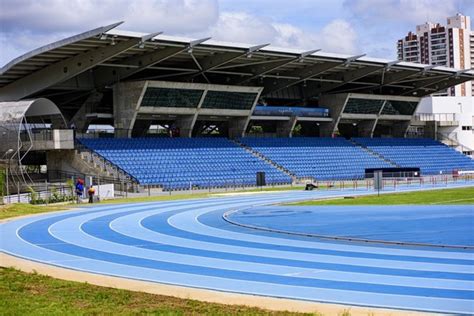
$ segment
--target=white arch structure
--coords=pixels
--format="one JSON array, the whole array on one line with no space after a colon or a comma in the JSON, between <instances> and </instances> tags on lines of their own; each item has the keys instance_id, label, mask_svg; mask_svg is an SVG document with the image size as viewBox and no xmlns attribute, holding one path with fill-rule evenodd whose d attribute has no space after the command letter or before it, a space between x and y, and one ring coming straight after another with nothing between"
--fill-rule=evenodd
<instances>
[{"instance_id":1,"label":"white arch structure","mask_svg":"<svg viewBox=\"0 0 474 316\"><path fill-rule=\"evenodd\" d=\"M61 112L55 103L45 98L40 98L36 99L7 102L0 102L0 154L2 159L11 159L15 157L18 159L19 163L31 149L33 145L31 120L35 121L48 119L52 125L62 125L66 127L66 122Z\"/></svg>"}]
</instances>

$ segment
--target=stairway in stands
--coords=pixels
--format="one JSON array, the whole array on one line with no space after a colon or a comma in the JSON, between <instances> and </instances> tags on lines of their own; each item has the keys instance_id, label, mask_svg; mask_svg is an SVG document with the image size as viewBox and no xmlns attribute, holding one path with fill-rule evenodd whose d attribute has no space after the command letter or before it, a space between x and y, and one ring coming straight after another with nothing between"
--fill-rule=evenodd
<instances>
[{"instance_id":1,"label":"stairway in stands","mask_svg":"<svg viewBox=\"0 0 474 316\"><path fill-rule=\"evenodd\" d=\"M107 177L125 181L126 182L137 183L136 179L130 174L120 168L112 162L96 153L96 152L90 149L78 140L75 151L74 166L82 172L86 174L94 174L99 175L102 177Z\"/></svg>"},{"instance_id":2,"label":"stairway in stands","mask_svg":"<svg viewBox=\"0 0 474 316\"><path fill-rule=\"evenodd\" d=\"M267 163L270 164L290 177L291 177L292 181L293 182L297 181L298 177L293 173L292 172L281 165L270 159L261 153L246 145L241 142L237 139L236 139L231 140L231 141L245 150L254 156Z\"/></svg>"},{"instance_id":3,"label":"stairway in stands","mask_svg":"<svg viewBox=\"0 0 474 316\"><path fill-rule=\"evenodd\" d=\"M105 139L80 139L81 143L93 151L96 155L105 159L134 177L142 185L160 186L164 190L187 190L191 188L203 189L207 188L255 186L257 172L266 172L266 184L289 184L292 180L291 176L252 154L237 144L225 138L216 137L186 138L157 138L139 138L127 139L123 138Z\"/></svg>"},{"instance_id":4,"label":"stairway in stands","mask_svg":"<svg viewBox=\"0 0 474 316\"><path fill-rule=\"evenodd\" d=\"M423 175L451 174L454 171L474 171L474 160L447 146L435 140L426 138L355 138L352 140L364 146L403 167L418 167Z\"/></svg>"},{"instance_id":5,"label":"stairway in stands","mask_svg":"<svg viewBox=\"0 0 474 316\"><path fill-rule=\"evenodd\" d=\"M292 138L266 138L244 137L238 141L257 155L284 169L298 179L333 180L343 180L360 179L364 178L366 168L389 168L393 165L366 151L343 138L296 137Z\"/></svg>"},{"instance_id":6,"label":"stairway in stands","mask_svg":"<svg viewBox=\"0 0 474 316\"><path fill-rule=\"evenodd\" d=\"M391 165L391 166L399 168L401 166L394 162L388 159L381 154L376 152L364 145L359 143L353 139L350 139L349 141L356 146L362 148L363 150L376 157L383 160Z\"/></svg>"}]
</instances>

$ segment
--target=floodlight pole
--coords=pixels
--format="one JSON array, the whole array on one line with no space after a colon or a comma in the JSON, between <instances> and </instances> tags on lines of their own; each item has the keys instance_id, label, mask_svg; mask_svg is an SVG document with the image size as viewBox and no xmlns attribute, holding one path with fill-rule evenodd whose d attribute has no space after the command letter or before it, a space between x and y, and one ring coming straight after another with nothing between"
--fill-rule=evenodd
<instances>
[{"instance_id":1,"label":"floodlight pole","mask_svg":"<svg viewBox=\"0 0 474 316\"><path fill-rule=\"evenodd\" d=\"M11 161L12 156L11 154L8 158L8 162L7 164L5 174L6 172L6 195L9 196L9 168ZM9 149L5 154L6 155L8 155L12 153L13 151L13 149Z\"/></svg>"},{"instance_id":2,"label":"floodlight pole","mask_svg":"<svg viewBox=\"0 0 474 316\"><path fill-rule=\"evenodd\" d=\"M9 183L8 176L9 162L6 167L6 195L8 198L9 194Z\"/></svg>"}]
</instances>

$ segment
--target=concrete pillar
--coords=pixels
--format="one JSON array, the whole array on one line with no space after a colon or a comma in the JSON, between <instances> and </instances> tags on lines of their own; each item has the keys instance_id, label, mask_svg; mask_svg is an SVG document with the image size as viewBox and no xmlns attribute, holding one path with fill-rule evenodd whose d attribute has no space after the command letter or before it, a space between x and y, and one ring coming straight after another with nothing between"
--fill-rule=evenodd
<instances>
[{"instance_id":1,"label":"concrete pillar","mask_svg":"<svg viewBox=\"0 0 474 316\"><path fill-rule=\"evenodd\" d=\"M395 121L392 128L392 132L394 137L402 138L405 137L407 131L410 125L410 121Z\"/></svg>"},{"instance_id":2,"label":"concrete pillar","mask_svg":"<svg viewBox=\"0 0 474 316\"><path fill-rule=\"evenodd\" d=\"M52 116L51 119L52 129L61 129L68 128L68 126L65 126L65 123L63 119L60 115L54 115L56 116Z\"/></svg>"},{"instance_id":3,"label":"concrete pillar","mask_svg":"<svg viewBox=\"0 0 474 316\"><path fill-rule=\"evenodd\" d=\"M180 130L180 137L184 137L188 138L192 136L192 132L197 118L197 115L191 115L187 116L183 116L178 118L174 123Z\"/></svg>"},{"instance_id":4,"label":"concrete pillar","mask_svg":"<svg viewBox=\"0 0 474 316\"><path fill-rule=\"evenodd\" d=\"M291 137L297 121L297 117L295 116L290 118L290 120L286 121L277 121L276 126L276 133L277 137Z\"/></svg>"},{"instance_id":5,"label":"concrete pillar","mask_svg":"<svg viewBox=\"0 0 474 316\"><path fill-rule=\"evenodd\" d=\"M374 131L377 120L364 120L358 122L358 133L360 137L372 137L373 135L373 131Z\"/></svg>"},{"instance_id":6,"label":"concrete pillar","mask_svg":"<svg viewBox=\"0 0 474 316\"><path fill-rule=\"evenodd\" d=\"M69 125L74 124L77 132L81 133L85 133L87 130L89 125L89 121L87 118L87 113L93 113L102 100L103 98L103 93L95 91L89 95L89 96L76 113L70 121Z\"/></svg>"},{"instance_id":7,"label":"concrete pillar","mask_svg":"<svg viewBox=\"0 0 474 316\"><path fill-rule=\"evenodd\" d=\"M437 122L435 121L427 121L424 127L424 137L428 138L437 139Z\"/></svg>"},{"instance_id":8,"label":"concrete pillar","mask_svg":"<svg viewBox=\"0 0 474 316\"><path fill-rule=\"evenodd\" d=\"M144 120L136 120L133 129L132 136L135 137L144 137L147 133L151 125L152 121Z\"/></svg>"},{"instance_id":9,"label":"concrete pillar","mask_svg":"<svg viewBox=\"0 0 474 316\"><path fill-rule=\"evenodd\" d=\"M319 100L320 107L324 107L329 109L329 114L333 121L328 124L321 124L320 129L320 133L321 137L331 137L337 129L337 126L339 122L339 119L344 109L348 96L348 94L337 94L333 95L322 95Z\"/></svg>"},{"instance_id":10,"label":"concrete pillar","mask_svg":"<svg viewBox=\"0 0 474 316\"><path fill-rule=\"evenodd\" d=\"M126 137L130 138L132 135L132 130L134 126L137 113L145 88L145 84L144 80L139 82L133 82L119 83L114 85L113 92L114 123L115 131L115 137Z\"/></svg>"},{"instance_id":11,"label":"concrete pillar","mask_svg":"<svg viewBox=\"0 0 474 316\"><path fill-rule=\"evenodd\" d=\"M229 138L234 138L243 137L248 123L248 118L246 117L235 117L229 120Z\"/></svg>"},{"instance_id":12,"label":"concrete pillar","mask_svg":"<svg viewBox=\"0 0 474 316\"><path fill-rule=\"evenodd\" d=\"M52 150L50 151L46 151L47 163L47 168L48 172L53 171L59 171L71 173L79 173L83 171L73 167L73 163L72 162L74 158L74 150Z\"/></svg>"}]
</instances>

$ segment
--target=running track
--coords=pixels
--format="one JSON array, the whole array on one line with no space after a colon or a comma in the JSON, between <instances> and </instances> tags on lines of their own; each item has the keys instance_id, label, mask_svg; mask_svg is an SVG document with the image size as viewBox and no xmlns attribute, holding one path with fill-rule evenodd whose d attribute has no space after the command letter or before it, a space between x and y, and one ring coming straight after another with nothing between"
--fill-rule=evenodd
<instances>
[{"instance_id":1,"label":"running track","mask_svg":"<svg viewBox=\"0 0 474 316\"><path fill-rule=\"evenodd\" d=\"M314 198L328 192L287 192L275 194L262 194L194 200L99 206L72 211L35 216L4 223L1 228L1 247L3 252L23 258L62 267L95 273L176 285L250 294L353 305L465 314L474 314L474 253L470 251L399 247L376 245L369 246L353 243L341 243L258 231L232 225L223 220L222 215L227 211L272 203ZM335 191L330 195L347 195L348 192Z\"/></svg>"}]
</instances>

